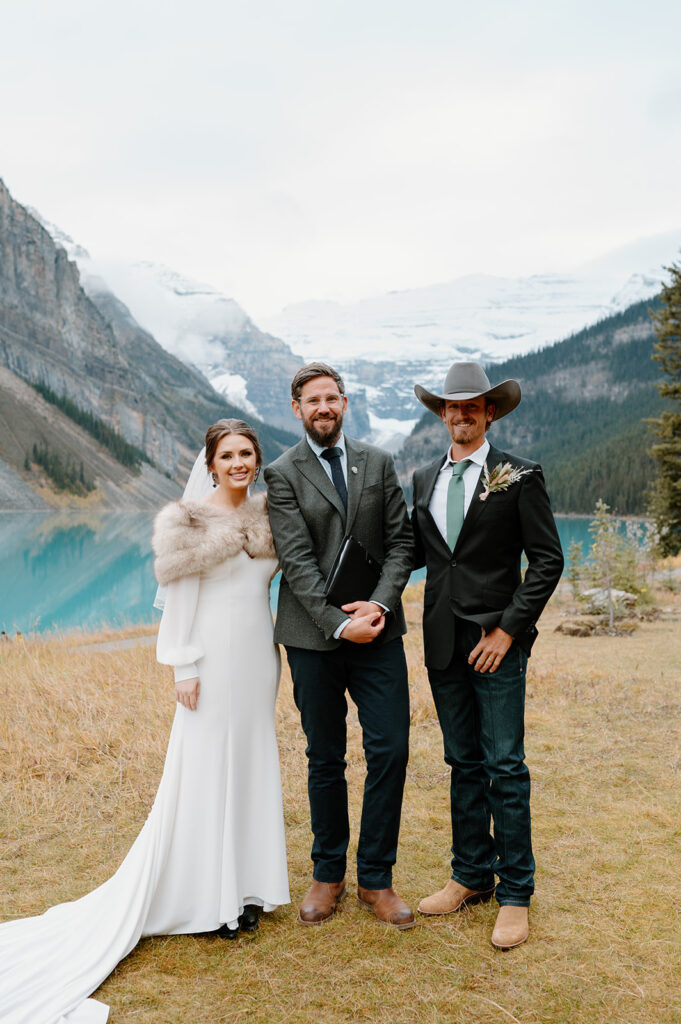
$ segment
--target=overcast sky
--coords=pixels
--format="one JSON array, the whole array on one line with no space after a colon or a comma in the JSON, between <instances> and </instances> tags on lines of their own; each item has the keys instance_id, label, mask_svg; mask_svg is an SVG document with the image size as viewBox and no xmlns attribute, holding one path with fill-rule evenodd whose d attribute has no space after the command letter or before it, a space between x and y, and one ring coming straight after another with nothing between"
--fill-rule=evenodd
<instances>
[{"instance_id":1,"label":"overcast sky","mask_svg":"<svg viewBox=\"0 0 681 1024\"><path fill-rule=\"evenodd\" d=\"M566 269L635 239L681 227L681 4L676 0L553 0L225 0L0 0L0 175L17 199L38 209L101 259L159 261L228 292L256 318L289 303L312 298L353 299L387 289L426 285L475 271L511 275Z\"/></svg>"}]
</instances>

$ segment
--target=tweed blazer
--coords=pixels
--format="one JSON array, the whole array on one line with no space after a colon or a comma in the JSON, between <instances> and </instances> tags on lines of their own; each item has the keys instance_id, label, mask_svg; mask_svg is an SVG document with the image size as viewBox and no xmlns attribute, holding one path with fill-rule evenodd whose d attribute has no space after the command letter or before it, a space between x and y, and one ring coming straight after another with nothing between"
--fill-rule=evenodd
<instances>
[{"instance_id":1,"label":"tweed blazer","mask_svg":"<svg viewBox=\"0 0 681 1024\"><path fill-rule=\"evenodd\" d=\"M528 654L537 635L536 622L560 578L563 566L562 550L540 466L491 446L485 463L490 472L500 463L506 463L525 471L523 476L506 490L493 492L481 501L484 485L482 472L453 551L449 548L430 513L429 506L444 456L415 472L413 479L413 505L412 521L416 547L415 562L417 567L427 565L423 620L425 660L427 667L443 670L450 663L454 648L455 616L476 622L487 631L500 625ZM525 574L521 575L521 557L524 551L529 562Z\"/></svg>"},{"instance_id":2,"label":"tweed blazer","mask_svg":"<svg viewBox=\"0 0 681 1024\"><path fill-rule=\"evenodd\" d=\"M334 486L305 438L264 470L268 491L268 506L275 547L282 570L274 639L283 644L316 650L330 650L342 643L332 635L348 615L327 601L323 593L325 582L343 539L350 534L359 540L383 567L379 582L371 598L389 609L385 627L375 643L385 643L407 631L400 597L410 575L413 558L413 541L404 495L397 479L392 456L379 448L354 441L346 436L348 504L347 513Z\"/></svg>"}]
</instances>

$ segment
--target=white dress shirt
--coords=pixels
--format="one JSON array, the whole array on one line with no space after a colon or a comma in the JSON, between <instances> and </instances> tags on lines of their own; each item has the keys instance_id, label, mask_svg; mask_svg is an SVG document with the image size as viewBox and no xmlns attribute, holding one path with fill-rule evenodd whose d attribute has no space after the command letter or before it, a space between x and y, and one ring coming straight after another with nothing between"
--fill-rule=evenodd
<instances>
[{"instance_id":1,"label":"white dress shirt","mask_svg":"<svg viewBox=\"0 0 681 1024\"><path fill-rule=\"evenodd\" d=\"M430 512L443 538L447 542L447 504L448 490L453 470L455 464L451 457L451 445L444 463L438 475L429 506ZM464 457L471 462L463 472L462 477L464 484L464 517L469 508L490 448L489 440L485 439L480 447L473 453Z\"/></svg>"}]
</instances>

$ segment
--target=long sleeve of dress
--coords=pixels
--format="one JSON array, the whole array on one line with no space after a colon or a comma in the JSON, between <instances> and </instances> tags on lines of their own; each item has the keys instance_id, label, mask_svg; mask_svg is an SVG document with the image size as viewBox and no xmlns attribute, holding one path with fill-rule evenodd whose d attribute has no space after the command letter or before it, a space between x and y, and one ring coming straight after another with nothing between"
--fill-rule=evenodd
<instances>
[{"instance_id":1,"label":"long sleeve of dress","mask_svg":"<svg viewBox=\"0 0 681 1024\"><path fill-rule=\"evenodd\" d=\"M174 666L175 682L192 678L199 675L196 662L205 655L203 649L192 631L198 602L200 579L199 573L195 573L173 581L167 585L166 599L157 639L157 659L159 663Z\"/></svg>"}]
</instances>

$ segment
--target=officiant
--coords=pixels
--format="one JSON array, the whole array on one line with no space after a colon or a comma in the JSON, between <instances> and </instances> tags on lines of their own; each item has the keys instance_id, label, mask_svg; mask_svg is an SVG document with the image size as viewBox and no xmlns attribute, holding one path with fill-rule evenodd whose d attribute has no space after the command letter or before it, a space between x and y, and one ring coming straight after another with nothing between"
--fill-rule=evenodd
<instances>
[{"instance_id":1,"label":"officiant","mask_svg":"<svg viewBox=\"0 0 681 1024\"><path fill-rule=\"evenodd\" d=\"M400 598L412 568L413 542L405 501L390 454L370 445L357 443L342 432L343 419L348 403L343 380L336 370L323 363L310 363L297 372L291 386L293 414L303 423L304 438L265 469L272 532L282 571L274 640L285 645L294 685L294 697L307 739L308 779L312 833L313 882L300 907L298 921L304 925L317 925L330 918L344 894L349 825L345 774L347 695L355 702L362 731L367 770L357 854L358 900L382 921L402 930L415 924L411 910L392 888L392 870L396 860L402 799L408 752L409 706L407 671L402 638L407 629ZM343 541L349 538L377 564L376 584L369 594L357 583L357 592L339 607L325 588Z\"/></svg>"}]
</instances>

